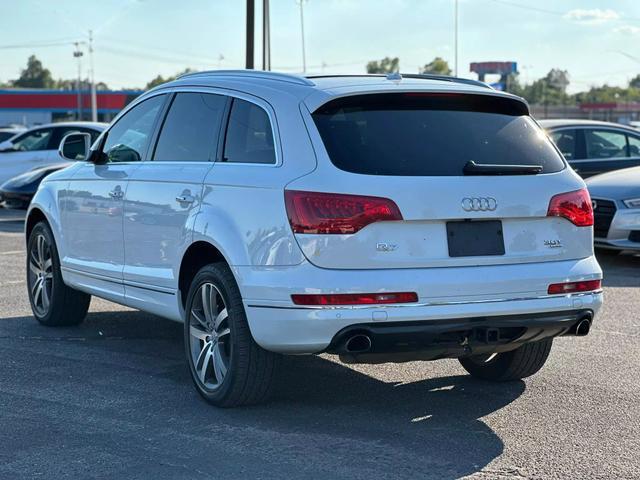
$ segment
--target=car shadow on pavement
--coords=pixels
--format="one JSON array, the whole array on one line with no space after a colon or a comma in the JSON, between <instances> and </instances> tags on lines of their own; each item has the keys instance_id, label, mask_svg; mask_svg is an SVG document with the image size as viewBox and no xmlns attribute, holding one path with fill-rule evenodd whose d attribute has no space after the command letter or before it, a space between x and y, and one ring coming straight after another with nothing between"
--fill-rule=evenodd
<instances>
[{"instance_id":1,"label":"car shadow on pavement","mask_svg":"<svg viewBox=\"0 0 640 480\"><path fill-rule=\"evenodd\" d=\"M603 285L606 287L640 287L640 255L629 252L619 252L607 250L596 250L597 259L603 271Z\"/></svg>"},{"instance_id":2,"label":"car shadow on pavement","mask_svg":"<svg viewBox=\"0 0 640 480\"><path fill-rule=\"evenodd\" d=\"M39 414L39 424L61 421L71 442L78 434L72 426L84 416L115 418L129 429L112 431L114 438L137 449L135 437L142 415L146 439L154 437L154 455L176 456L186 447L176 442L188 435L200 442L185 453L194 462L206 461L194 454L199 449L213 448L217 443L215 432L221 429L236 430L241 437L226 448L252 448L252 455L280 455L283 465L297 465L303 470L316 464L309 478L323 478L328 468L335 469L335 478L458 478L482 470L504 450L502 439L480 419L498 411L519 397L526 390L524 381L494 384L477 381L466 375L430 376L432 364L414 363L351 368L338 363L330 356L284 357L273 400L265 405L232 409L218 409L207 404L193 390L183 353L182 325L140 311L91 312L82 326L70 328L44 328L29 317L3 319L0 323L2 345L25 352L36 351L38 360L14 365L15 378L21 382L19 372L47 372L45 385L38 385L38 396L51 390L50 399L60 396L74 408L67 413L52 414L51 407Z\"/></svg>"}]
</instances>

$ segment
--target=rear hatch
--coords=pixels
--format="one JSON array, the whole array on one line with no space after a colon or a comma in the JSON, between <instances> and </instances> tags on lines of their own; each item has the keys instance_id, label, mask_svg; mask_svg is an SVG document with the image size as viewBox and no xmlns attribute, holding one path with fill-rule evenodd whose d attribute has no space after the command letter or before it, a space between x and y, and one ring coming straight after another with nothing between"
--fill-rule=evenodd
<instances>
[{"instance_id":1,"label":"rear hatch","mask_svg":"<svg viewBox=\"0 0 640 480\"><path fill-rule=\"evenodd\" d=\"M285 192L288 214L298 242L308 260L319 267L337 269L384 269L516 264L585 258L592 254L592 207L582 181L567 168L561 156L543 132L529 116L526 104L515 98L495 95L409 92L356 95L332 100L313 112L310 132L318 158L318 167L314 172L291 183Z\"/></svg>"}]
</instances>

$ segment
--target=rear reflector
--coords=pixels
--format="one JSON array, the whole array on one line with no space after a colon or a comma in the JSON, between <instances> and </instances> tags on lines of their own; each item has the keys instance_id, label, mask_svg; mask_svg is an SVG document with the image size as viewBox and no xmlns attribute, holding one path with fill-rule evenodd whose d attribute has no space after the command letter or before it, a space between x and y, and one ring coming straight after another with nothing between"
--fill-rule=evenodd
<instances>
[{"instance_id":1,"label":"rear reflector","mask_svg":"<svg viewBox=\"0 0 640 480\"><path fill-rule=\"evenodd\" d=\"M548 290L548 294L561 294L593 291L601 289L601 280L591 280L587 281L571 282L553 284L549 285Z\"/></svg>"},{"instance_id":2,"label":"rear reflector","mask_svg":"<svg viewBox=\"0 0 640 480\"><path fill-rule=\"evenodd\" d=\"M586 189L560 194L551 198L548 209L547 216L554 216L563 217L567 219L577 226L591 226L595 223L590 195Z\"/></svg>"},{"instance_id":3,"label":"rear reflector","mask_svg":"<svg viewBox=\"0 0 640 480\"><path fill-rule=\"evenodd\" d=\"M397 206L392 200L384 198L367 196L287 190L285 194L285 202L290 224L294 233L311 234L353 234L372 223L382 221L402 220L402 216Z\"/></svg>"},{"instance_id":4,"label":"rear reflector","mask_svg":"<svg viewBox=\"0 0 640 480\"><path fill-rule=\"evenodd\" d=\"M299 305L323 306L328 305L362 305L385 304L407 303L418 302L418 295L414 292L397 292L395 293L368 293L346 294L294 294L291 296L294 304Z\"/></svg>"}]
</instances>

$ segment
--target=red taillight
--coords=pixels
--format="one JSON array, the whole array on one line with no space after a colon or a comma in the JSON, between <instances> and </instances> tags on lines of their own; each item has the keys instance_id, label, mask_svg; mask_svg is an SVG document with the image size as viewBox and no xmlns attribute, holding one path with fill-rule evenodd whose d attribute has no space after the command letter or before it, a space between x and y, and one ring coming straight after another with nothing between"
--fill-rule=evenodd
<instances>
[{"instance_id":1,"label":"red taillight","mask_svg":"<svg viewBox=\"0 0 640 480\"><path fill-rule=\"evenodd\" d=\"M589 193L586 189L556 195L551 198L547 214L547 216L554 216L563 217L567 219L577 226L592 226L594 222L593 210Z\"/></svg>"},{"instance_id":2,"label":"red taillight","mask_svg":"<svg viewBox=\"0 0 640 480\"><path fill-rule=\"evenodd\" d=\"M361 305L384 304L407 303L418 302L418 295L414 292L396 292L394 293L368 293L346 294L295 294L291 295L293 303L297 305L321 306L338 305Z\"/></svg>"},{"instance_id":3,"label":"red taillight","mask_svg":"<svg viewBox=\"0 0 640 480\"><path fill-rule=\"evenodd\" d=\"M561 283L553 284L549 285L548 290L548 294L561 294L583 292L593 291L601 289L601 280L587 280L589 281L584 281Z\"/></svg>"},{"instance_id":4,"label":"red taillight","mask_svg":"<svg viewBox=\"0 0 640 480\"><path fill-rule=\"evenodd\" d=\"M285 202L290 224L294 233L313 234L353 234L372 223L380 221L402 220L402 216L396 204L390 199L375 197L355 195L286 190L285 195Z\"/></svg>"}]
</instances>

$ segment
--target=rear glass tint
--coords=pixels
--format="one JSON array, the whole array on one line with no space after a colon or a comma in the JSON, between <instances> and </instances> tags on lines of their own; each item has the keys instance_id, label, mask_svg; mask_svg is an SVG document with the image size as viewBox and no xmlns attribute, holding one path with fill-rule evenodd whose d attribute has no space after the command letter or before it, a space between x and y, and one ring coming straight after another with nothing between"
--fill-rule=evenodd
<instances>
[{"instance_id":1,"label":"rear glass tint","mask_svg":"<svg viewBox=\"0 0 640 480\"><path fill-rule=\"evenodd\" d=\"M480 164L519 165L541 165L543 173L557 172L564 168L564 162L545 134L528 115L527 108L518 101L487 95L403 93L399 94L374 94L354 96L337 99L322 106L312 115L333 164L342 170L362 174L404 176L463 176L463 167L470 161Z\"/></svg>"}]
</instances>

